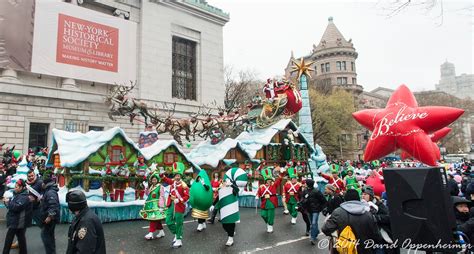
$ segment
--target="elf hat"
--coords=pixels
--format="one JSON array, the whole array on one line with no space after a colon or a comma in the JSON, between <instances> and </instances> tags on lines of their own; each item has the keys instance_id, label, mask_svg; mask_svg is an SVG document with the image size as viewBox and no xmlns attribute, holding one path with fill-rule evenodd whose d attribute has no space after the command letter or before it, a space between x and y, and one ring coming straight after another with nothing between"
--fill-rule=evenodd
<instances>
[{"instance_id":1,"label":"elf hat","mask_svg":"<svg viewBox=\"0 0 474 254\"><path fill-rule=\"evenodd\" d=\"M104 162L105 162L106 165L110 165L111 160L110 159L109 155L107 155Z\"/></svg>"},{"instance_id":2,"label":"elf hat","mask_svg":"<svg viewBox=\"0 0 474 254\"><path fill-rule=\"evenodd\" d=\"M332 174L338 174L339 172L339 165L337 164L331 164L330 166L330 170Z\"/></svg>"},{"instance_id":3,"label":"elf hat","mask_svg":"<svg viewBox=\"0 0 474 254\"><path fill-rule=\"evenodd\" d=\"M354 172L354 167L350 166L347 167L347 172L352 171L350 172Z\"/></svg>"},{"instance_id":4,"label":"elf hat","mask_svg":"<svg viewBox=\"0 0 474 254\"><path fill-rule=\"evenodd\" d=\"M263 176L264 180L265 181L269 180L273 180L272 168L271 167L267 167L267 168L261 170L261 175Z\"/></svg>"},{"instance_id":5,"label":"elf hat","mask_svg":"<svg viewBox=\"0 0 474 254\"><path fill-rule=\"evenodd\" d=\"M298 176L295 168L293 167L291 167L287 169L288 173L290 179L297 178Z\"/></svg>"},{"instance_id":6,"label":"elf hat","mask_svg":"<svg viewBox=\"0 0 474 254\"><path fill-rule=\"evenodd\" d=\"M153 179L151 178L156 178L158 181L159 183L161 180L161 179L159 175L159 172L157 171L154 172L149 175L149 177L148 181L150 181Z\"/></svg>"},{"instance_id":7,"label":"elf hat","mask_svg":"<svg viewBox=\"0 0 474 254\"><path fill-rule=\"evenodd\" d=\"M172 167L173 171L171 171L175 174L178 174L183 175L185 170L185 167L183 163L181 162L177 162L173 163Z\"/></svg>"}]
</instances>

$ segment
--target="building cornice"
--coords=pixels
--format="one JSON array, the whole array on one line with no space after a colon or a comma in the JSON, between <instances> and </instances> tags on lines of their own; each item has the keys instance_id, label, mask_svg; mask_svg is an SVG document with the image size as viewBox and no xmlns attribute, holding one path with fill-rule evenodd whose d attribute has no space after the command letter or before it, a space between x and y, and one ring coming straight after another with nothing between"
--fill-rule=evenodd
<instances>
[{"instance_id":1,"label":"building cornice","mask_svg":"<svg viewBox=\"0 0 474 254\"><path fill-rule=\"evenodd\" d=\"M207 20L217 24L223 26L230 20L229 15L222 12L222 14L217 14L208 10L204 9L202 4L199 4L195 1L191 0L169 1L149 0L155 3L164 5L173 8L179 9L186 12L190 14ZM216 8L208 5L205 5L213 8L220 10Z\"/></svg>"},{"instance_id":2,"label":"building cornice","mask_svg":"<svg viewBox=\"0 0 474 254\"><path fill-rule=\"evenodd\" d=\"M353 59L357 59L358 55L358 53L354 50L350 48L332 48L334 49L329 49L321 51L315 52L312 55L312 59L315 60L332 57L339 56L349 56L355 58Z\"/></svg>"}]
</instances>

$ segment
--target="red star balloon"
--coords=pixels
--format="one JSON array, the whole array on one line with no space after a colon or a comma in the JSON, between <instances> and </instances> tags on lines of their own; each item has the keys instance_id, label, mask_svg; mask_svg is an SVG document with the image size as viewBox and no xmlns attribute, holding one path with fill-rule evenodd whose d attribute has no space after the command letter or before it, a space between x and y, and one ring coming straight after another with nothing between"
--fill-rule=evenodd
<instances>
[{"instance_id":1,"label":"red star balloon","mask_svg":"<svg viewBox=\"0 0 474 254\"><path fill-rule=\"evenodd\" d=\"M440 160L441 156L439 149L436 143L437 142L441 139L445 137L452 129L447 127L445 127L429 135L430 138L433 143L433 147L436 149L437 155L437 160ZM410 154L405 151L402 151L401 155L401 159L404 160L405 160L412 157Z\"/></svg>"},{"instance_id":2,"label":"red star balloon","mask_svg":"<svg viewBox=\"0 0 474 254\"><path fill-rule=\"evenodd\" d=\"M450 124L462 115L465 111L456 108L435 106L419 107L413 94L406 85L401 85L392 95L384 109L371 109L363 110L353 113L353 117L362 125L373 132L368 142L364 155L364 160L369 161L383 157L400 148L407 152L420 161L428 165L435 166L437 159L437 152L428 134L438 130Z\"/></svg>"}]
</instances>

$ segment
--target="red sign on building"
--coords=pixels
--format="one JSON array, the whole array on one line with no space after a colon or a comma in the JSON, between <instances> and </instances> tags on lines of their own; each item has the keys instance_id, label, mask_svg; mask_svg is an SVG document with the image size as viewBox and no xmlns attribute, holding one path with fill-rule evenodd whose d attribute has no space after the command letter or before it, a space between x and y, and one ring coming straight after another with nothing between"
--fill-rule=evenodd
<instances>
[{"instance_id":1,"label":"red sign on building","mask_svg":"<svg viewBox=\"0 0 474 254\"><path fill-rule=\"evenodd\" d=\"M118 72L118 55L119 29L105 25L85 20L62 14L58 15L58 34L57 39L56 62L96 69L114 72Z\"/></svg>"}]
</instances>

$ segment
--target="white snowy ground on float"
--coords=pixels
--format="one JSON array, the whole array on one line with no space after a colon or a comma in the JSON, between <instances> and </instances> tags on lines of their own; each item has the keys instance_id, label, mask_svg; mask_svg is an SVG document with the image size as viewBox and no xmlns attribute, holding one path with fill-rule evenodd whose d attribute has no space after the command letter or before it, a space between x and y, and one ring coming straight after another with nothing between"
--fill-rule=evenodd
<instances>
[{"instance_id":1,"label":"white snowy ground on float","mask_svg":"<svg viewBox=\"0 0 474 254\"><path fill-rule=\"evenodd\" d=\"M129 206L133 205L140 206L144 205L145 200L135 200L135 192L133 188L128 188L125 190L124 199L125 202L107 202L103 201L102 196L103 193L101 188L93 190L90 190L86 193L83 188L79 186L73 188L69 189L65 187L60 187L58 193L60 204L63 206L67 206L66 199L66 195L68 191L74 190L78 190L82 191L86 195L87 201L89 207L122 207Z\"/></svg>"}]
</instances>

